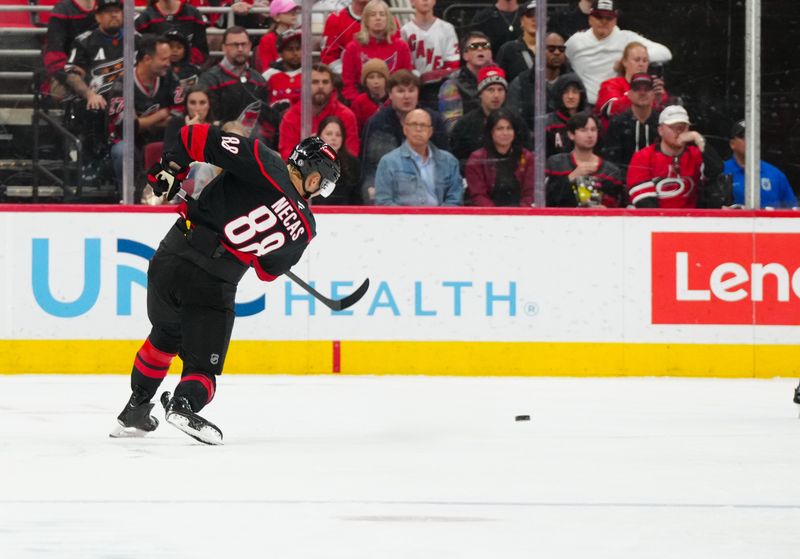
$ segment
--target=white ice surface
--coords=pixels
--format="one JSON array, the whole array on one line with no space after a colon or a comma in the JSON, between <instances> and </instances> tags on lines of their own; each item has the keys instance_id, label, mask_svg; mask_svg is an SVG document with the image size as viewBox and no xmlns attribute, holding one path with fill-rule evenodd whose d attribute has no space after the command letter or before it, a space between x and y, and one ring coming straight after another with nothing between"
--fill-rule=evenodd
<instances>
[{"instance_id":1,"label":"white ice surface","mask_svg":"<svg viewBox=\"0 0 800 559\"><path fill-rule=\"evenodd\" d=\"M611 379L221 376L216 399L203 413L225 432L225 446L202 446L166 423L146 439L111 440L106 436L129 394L127 377L0 376L0 558L197 558L407 559L614 558L747 559L800 557L800 420L791 401L792 380ZM514 422L516 414L530 414L531 422ZM177 379L169 377L163 387L172 389Z\"/></svg>"}]
</instances>

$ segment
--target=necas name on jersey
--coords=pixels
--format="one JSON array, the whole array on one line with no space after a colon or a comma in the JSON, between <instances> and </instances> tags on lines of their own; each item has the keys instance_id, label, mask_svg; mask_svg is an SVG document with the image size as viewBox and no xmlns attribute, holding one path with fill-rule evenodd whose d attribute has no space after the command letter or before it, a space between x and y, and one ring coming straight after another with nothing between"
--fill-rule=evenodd
<instances>
[{"instance_id":1,"label":"necas name on jersey","mask_svg":"<svg viewBox=\"0 0 800 559\"><path fill-rule=\"evenodd\" d=\"M273 203L271 207L277 217L283 224L293 241L298 239L305 231L293 207L285 197L281 197L277 201Z\"/></svg>"}]
</instances>

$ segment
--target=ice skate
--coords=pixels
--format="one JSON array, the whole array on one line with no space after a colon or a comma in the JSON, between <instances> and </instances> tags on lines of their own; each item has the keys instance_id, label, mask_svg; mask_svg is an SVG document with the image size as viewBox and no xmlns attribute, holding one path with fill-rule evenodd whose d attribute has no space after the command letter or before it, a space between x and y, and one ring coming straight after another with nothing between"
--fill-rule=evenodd
<instances>
[{"instance_id":1,"label":"ice skate","mask_svg":"<svg viewBox=\"0 0 800 559\"><path fill-rule=\"evenodd\" d=\"M166 421L198 441L210 445L221 445L223 437L221 430L215 425L192 411L191 407L188 401L185 397L171 397L170 392L163 392L160 399L165 411Z\"/></svg>"},{"instance_id":2,"label":"ice skate","mask_svg":"<svg viewBox=\"0 0 800 559\"><path fill-rule=\"evenodd\" d=\"M154 406L149 400L147 395L142 387L135 387L129 400L122 412L119 415L117 419L118 424L108 436L115 438L142 437L156 429L159 424L158 420L149 414Z\"/></svg>"}]
</instances>

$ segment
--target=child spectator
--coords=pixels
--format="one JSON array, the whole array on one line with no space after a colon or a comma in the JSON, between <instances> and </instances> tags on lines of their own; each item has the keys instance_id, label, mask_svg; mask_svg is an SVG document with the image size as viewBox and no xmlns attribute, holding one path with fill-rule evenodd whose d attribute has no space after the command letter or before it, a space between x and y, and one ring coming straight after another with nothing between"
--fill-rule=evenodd
<instances>
[{"instance_id":1,"label":"child spectator","mask_svg":"<svg viewBox=\"0 0 800 559\"><path fill-rule=\"evenodd\" d=\"M362 66L361 83L365 91L357 96L352 102L351 108L355 115L357 120L359 135L361 134L367 121L378 109L384 105L388 98L388 86L389 72L388 67L382 59L371 59Z\"/></svg>"},{"instance_id":2,"label":"child spectator","mask_svg":"<svg viewBox=\"0 0 800 559\"><path fill-rule=\"evenodd\" d=\"M319 196L314 199L313 204L336 205L362 205L360 178L360 164L357 158L348 151L346 144L346 128L341 120L335 116L329 116L321 121L317 130L317 135L329 145L335 149L340 163L341 174L333 194L326 198Z\"/></svg>"},{"instance_id":3,"label":"child spectator","mask_svg":"<svg viewBox=\"0 0 800 559\"><path fill-rule=\"evenodd\" d=\"M397 34L396 23L390 12L388 7L383 0L370 0L365 7L362 17L361 29L347 46L342 59L342 95L351 103L359 94L359 84L363 61L375 58L380 58L386 62L390 73L403 69L412 70L411 56L408 44L401 39L393 37Z\"/></svg>"},{"instance_id":4,"label":"child spectator","mask_svg":"<svg viewBox=\"0 0 800 559\"><path fill-rule=\"evenodd\" d=\"M176 90L174 111L182 112L186 89L187 90L197 84L199 79L199 68L190 62L189 57L190 45L188 39L177 29L172 29L164 35L169 42L170 50L170 59L172 74L178 84Z\"/></svg>"},{"instance_id":5,"label":"child spectator","mask_svg":"<svg viewBox=\"0 0 800 559\"><path fill-rule=\"evenodd\" d=\"M255 51L255 66L258 71L264 73L269 69L273 62L277 61L281 56L278 44L283 33L293 29L297 26L300 7L292 0L272 0L269 6L270 13L273 23L269 31L261 38Z\"/></svg>"},{"instance_id":6,"label":"child spectator","mask_svg":"<svg viewBox=\"0 0 800 559\"><path fill-rule=\"evenodd\" d=\"M534 182L534 155L523 147L519 131L515 127L515 119L509 110L502 108L490 113L485 124L483 136L484 147L475 151L470 155L466 165L467 196L469 204L475 206L512 206L529 207L533 204Z\"/></svg>"},{"instance_id":7,"label":"child spectator","mask_svg":"<svg viewBox=\"0 0 800 559\"><path fill-rule=\"evenodd\" d=\"M280 36L277 46L281 58L274 62L270 66L263 74L267 84L268 101L275 111L281 114L288 108L290 104L300 99L302 86L301 79L301 33L299 29L289 29Z\"/></svg>"},{"instance_id":8,"label":"child spectator","mask_svg":"<svg viewBox=\"0 0 800 559\"><path fill-rule=\"evenodd\" d=\"M190 40L190 59L193 64L201 65L207 60L209 53L206 31L208 20L194 7L181 0L150 0L147 7L137 15L134 21L135 30L139 33L161 35L172 29L177 29Z\"/></svg>"}]
</instances>

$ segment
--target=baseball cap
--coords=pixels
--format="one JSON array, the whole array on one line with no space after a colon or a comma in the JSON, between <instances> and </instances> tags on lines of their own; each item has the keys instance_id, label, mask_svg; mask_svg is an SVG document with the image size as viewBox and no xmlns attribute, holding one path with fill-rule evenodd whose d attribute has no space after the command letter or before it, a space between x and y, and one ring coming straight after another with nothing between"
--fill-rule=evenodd
<instances>
[{"instance_id":1,"label":"baseball cap","mask_svg":"<svg viewBox=\"0 0 800 559\"><path fill-rule=\"evenodd\" d=\"M691 124L688 113L684 107L677 105L671 105L664 108L659 117L659 124L665 124L667 125L679 123Z\"/></svg>"},{"instance_id":2,"label":"baseball cap","mask_svg":"<svg viewBox=\"0 0 800 559\"><path fill-rule=\"evenodd\" d=\"M163 35L167 40L171 42L173 41L181 43L185 49L190 50L190 44L188 39L180 30L176 28L172 28Z\"/></svg>"},{"instance_id":3,"label":"baseball cap","mask_svg":"<svg viewBox=\"0 0 800 559\"><path fill-rule=\"evenodd\" d=\"M271 17L275 17L278 15L290 12L295 9L299 9L299 6L292 0L272 0L269 7L270 11L269 12Z\"/></svg>"},{"instance_id":4,"label":"baseball cap","mask_svg":"<svg viewBox=\"0 0 800 559\"><path fill-rule=\"evenodd\" d=\"M746 130L745 127L745 122L746 121L742 120L737 122L732 126L730 134L730 139L739 138L744 138Z\"/></svg>"},{"instance_id":5,"label":"baseball cap","mask_svg":"<svg viewBox=\"0 0 800 559\"><path fill-rule=\"evenodd\" d=\"M530 12L534 12L530 15L535 16L535 13L537 5L536 0L531 1L522 5L520 10L523 15L528 15Z\"/></svg>"},{"instance_id":6,"label":"baseball cap","mask_svg":"<svg viewBox=\"0 0 800 559\"><path fill-rule=\"evenodd\" d=\"M478 80L478 85L477 90L478 94L491 85L496 84L502 85L507 91L508 83L506 79L504 70L495 66L487 66L479 69Z\"/></svg>"},{"instance_id":7,"label":"baseball cap","mask_svg":"<svg viewBox=\"0 0 800 559\"><path fill-rule=\"evenodd\" d=\"M652 89L654 85L653 78L647 73L636 73L631 77L630 84L632 89L638 85L648 85Z\"/></svg>"},{"instance_id":8,"label":"baseball cap","mask_svg":"<svg viewBox=\"0 0 800 559\"><path fill-rule=\"evenodd\" d=\"M594 0L592 4L591 14L598 12L603 13L601 12L611 13L615 15L617 14L616 4L614 0Z\"/></svg>"},{"instance_id":9,"label":"baseball cap","mask_svg":"<svg viewBox=\"0 0 800 559\"><path fill-rule=\"evenodd\" d=\"M288 42L296 39L301 40L302 35L300 27L289 29L280 34L277 43L276 47L278 51L281 51Z\"/></svg>"},{"instance_id":10,"label":"baseball cap","mask_svg":"<svg viewBox=\"0 0 800 559\"><path fill-rule=\"evenodd\" d=\"M122 8L123 3L122 0L96 0L95 8L97 12L99 12L107 8L114 7Z\"/></svg>"}]
</instances>

